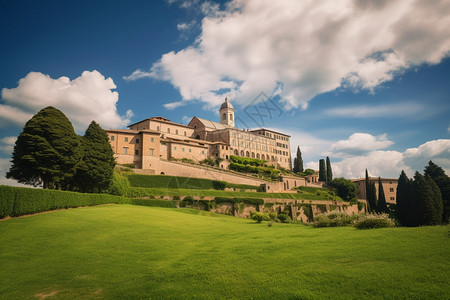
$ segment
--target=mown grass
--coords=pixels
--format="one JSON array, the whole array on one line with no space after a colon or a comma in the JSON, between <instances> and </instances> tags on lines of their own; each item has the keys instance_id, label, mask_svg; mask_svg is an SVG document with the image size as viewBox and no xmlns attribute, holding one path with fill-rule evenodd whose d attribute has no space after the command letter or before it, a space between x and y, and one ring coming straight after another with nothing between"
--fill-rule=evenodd
<instances>
[{"instance_id":1,"label":"mown grass","mask_svg":"<svg viewBox=\"0 0 450 300\"><path fill-rule=\"evenodd\" d=\"M362 231L351 228L316 228L290 224L276 224L271 227L248 220L187 209L156 208L127 205L109 205L59 211L0 222L0 299L32 299L54 293L46 299L105 298L109 299L162 298L200 298L217 299L221 298L322 299L403 299L407 298L449 299L450 240L449 227L395 228Z\"/></svg>"}]
</instances>

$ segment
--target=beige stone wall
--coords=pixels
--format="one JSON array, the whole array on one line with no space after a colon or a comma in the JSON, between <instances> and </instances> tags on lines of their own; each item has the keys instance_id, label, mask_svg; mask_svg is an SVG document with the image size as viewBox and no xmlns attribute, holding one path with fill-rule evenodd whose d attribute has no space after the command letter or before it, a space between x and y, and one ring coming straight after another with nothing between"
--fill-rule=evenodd
<instances>
[{"instance_id":1,"label":"beige stone wall","mask_svg":"<svg viewBox=\"0 0 450 300\"><path fill-rule=\"evenodd\" d=\"M178 124L161 120L153 119L148 119L141 122L134 124L129 128L132 130L138 130L149 129L157 131L163 133L168 133L180 136L192 137L194 129L181 124Z\"/></svg>"},{"instance_id":2,"label":"beige stone wall","mask_svg":"<svg viewBox=\"0 0 450 300\"><path fill-rule=\"evenodd\" d=\"M387 203L396 204L396 193L397 189L398 181L397 179L382 178L381 180ZM365 179L357 179L352 181L357 185L357 198L362 199L367 199L366 192ZM377 197L378 199L379 186L378 182L378 178L372 178L368 179L375 184Z\"/></svg>"},{"instance_id":3,"label":"beige stone wall","mask_svg":"<svg viewBox=\"0 0 450 300\"><path fill-rule=\"evenodd\" d=\"M208 146L203 146L192 144L188 144L173 142L172 140L168 146L170 150L170 157L173 158L179 159L186 158L194 160L196 162L198 162L208 157L208 150L209 152Z\"/></svg>"}]
</instances>

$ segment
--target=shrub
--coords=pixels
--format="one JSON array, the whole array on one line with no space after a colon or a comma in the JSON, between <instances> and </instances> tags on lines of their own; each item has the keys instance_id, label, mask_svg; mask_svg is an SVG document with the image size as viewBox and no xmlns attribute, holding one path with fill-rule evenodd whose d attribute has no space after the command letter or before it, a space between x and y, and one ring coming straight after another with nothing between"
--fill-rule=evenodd
<instances>
[{"instance_id":1,"label":"shrub","mask_svg":"<svg viewBox=\"0 0 450 300\"><path fill-rule=\"evenodd\" d=\"M194 161L192 159L186 158L182 158L181 161L185 163L192 163L193 165Z\"/></svg>"},{"instance_id":2,"label":"shrub","mask_svg":"<svg viewBox=\"0 0 450 300\"><path fill-rule=\"evenodd\" d=\"M188 205L192 206L194 200L192 196L186 196L179 204L180 207L186 207Z\"/></svg>"},{"instance_id":3,"label":"shrub","mask_svg":"<svg viewBox=\"0 0 450 300\"><path fill-rule=\"evenodd\" d=\"M292 221L292 220L289 215L285 213L282 213L277 215L278 219L282 222L280 223L291 223Z\"/></svg>"},{"instance_id":4,"label":"shrub","mask_svg":"<svg viewBox=\"0 0 450 300\"><path fill-rule=\"evenodd\" d=\"M143 206L156 207L164 207L175 208L177 207L176 202L177 201L169 200L147 199L131 199L131 203L130 204Z\"/></svg>"},{"instance_id":5,"label":"shrub","mask_svg":"<svg viewBox=\"0 0 450 300\"><path fill-rule=\"evenodd\" d=\"M227 184L225 181L214 180L213 182L212 180L212 185L215 190L224 190L226 188Z\"/></svg>"},{"instance_id":6,"label":"shrub","mask_svg":"<svg viewBox=\"0 0 450 300\"><path fill-rule=\"evenodd\" d=\"M253 211L250 214L250 218L256 221L258 222L256 223L261 223L263 221L269 221L270 219L269 215L266 213L264 213Z\"/></svg>"},{"instance_id":7,"label":"shrub","mask_svg":"<svg viewBox=\"0 0 450 300\"><path fill-rule=\"evenodd\" d=\"M396 226L393 220L391 220L387 214L369 214L360 218L355 222L354 227L358 229L366 229L383 228Z\"/></svg>"},{"instance_id":8,"label":"shrub","mask_svg":"<svg viewBox=\"0 0 450 300\"><path fill-rule=\"evenodd\" d=\"M353 223L358 217L358 215L350 215L340 212L336 211L332 211L332 212L321 214L316 216L313 225L315 227L334 227L347 226L353 224Z\"/></svg>"},{"instance_id":9,"label":"shrub","mask_svg":"<svg viewBox=\"0 0 450 300\"><path fill-rule=\"evenodd\" d=\"M7 216L17 216L29 214L63 208L86 206L111 203L125 203L130 204L131 200L127 198L104 194L90 194L56 190L40 189L4 186L0 186L0 218L3 218Z\"/></svg>"}]
</instances>

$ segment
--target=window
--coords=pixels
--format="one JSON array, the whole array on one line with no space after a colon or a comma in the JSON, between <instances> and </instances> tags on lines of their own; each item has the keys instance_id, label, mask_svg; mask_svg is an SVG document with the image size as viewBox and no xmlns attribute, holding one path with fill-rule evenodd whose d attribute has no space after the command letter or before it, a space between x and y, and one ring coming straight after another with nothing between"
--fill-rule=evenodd
<instances>
[{"instance_id":1,"label":"window","mask_svg":"<svg viewBox=\"0 0 450 300\"><path fill-rule=\"evenodd\" d=\"M160 128L161 127L157 126L157 131L160 131Z\"/></svg>"},{"instance_id":2,"label":"window","mask_svg":"<svg viewBox=\"0 0 450 300\"><path fill-rule=\"evenodd\" d=\"M223 120L226 120L226 114L223 114L222 117Z\"/></svg>"},{"instance_id":3,"label":"window","mask_svg":"<svg viewBox=\"0 0 450 300\"><path fill-rule=\"evenodd\" d=\"M128 147L123 147L123 150L124 154L128 154Z\"/></svg>"},{"instance_id":4,"label":"window","mask_svg":"<svg viewBox=\"0 0 450 300\"><path fill-rule=\"evenodd\" d=\"M394 192L394 188L390 188L390 192Z\"/></svg>"},{"instance_id":5,"label":"window","mask_svg":"<svg viewBox=\"0 0 450 300\"><path fill-rule=\"evenodd\" d=\"M169 129L168 127L167 132L170 133L170 128Z\"/></svg>"},{"instance_id":6,"label":"window","mask_svg":"<svg viewBox=\"0 0 450 300\"><path fill-rule=\"evenodd\" d=\"M182 148L182 152L186 151L185 150L185 148Z\"/></svg>"},{"instance_id":7,"label":"window","mask_svg":"<svg viewBox=\"0 0 450 300\"><path fill-rule=\"evenodd\" d=\"M114 141L114 136L111 136L110 139L112 141Z\"/></svg>"},{"instance_id":8,"label":"window","mask_svg":"<svg viewBox=\"0 0 450 300\"><path fill-rule=\"evenodd\" d=\"M135 142L136 140L136 142L134 143L139 144L139 139L136 138Z\"/></svg>"},{"instance_id":9,"label":"window","mask_svg":"<svg viewBox=\"0 0 450 300\"><path fill-rule=\"evenodd\" d=\"M187 133L188 132L184 131L184 136L187 136Z\"/></svg>"},{"instance_id":10,"label":"window","mask_svg":"<svg viewBox=\"0 0 450 300\"><path fill-rule=\"evenodd\" d=\"M150 150L150 156L155 156L154 151L154 149L152 148L148 149Z\"/></svg>"},{"instance_id":11,"label":"window","mask_svg":"<svg viewBox=\"0 0 450 300\"><path fill-rule=\"evenodd\" d=\"M125 137L125 142L128 142L128 137Z\"/></svg>"},{"instance_id":12,"label":"window","mask_svg":"<svg viewBox=\"0 0 450 300\"><path fill-rule=\"evenodd\" d=\"M191 152L191 149L189 149L189 152Z\"/></svg>"},{"instance_id":13,"label":"window","mask_svg":"<svg viewBox=\"0 0 450 300\"><path fill-rule=\"evenodd\" d=\"M393 201L395 200L395 197L390 197L390 200Z\"/></svg>"},{"instance_id":14,"label":"window","mask_svg":"<svg viewBox=\"0 0 450 300\"><path fill-rule=\"evenodd\" d=\"M230 114L230 120L233 120L233 116L234 115Z\"/></svg>"},{"instance_id":15,"label":"window","mask_svg":"<svg viewBox=\"0 0 450 300\"><path fill-rule=\"evenodd\" d=\"M203 149L201 153L202 153L203 156L204 154L204 150Z\"/></svg>"},{"instance_id":16,"label":"window","mask_svg":"<svg viewBox=\"0 0 450 300\"><path fill-rule=\"evenodd\" d=\"M178 130L176 130L176 134L178 135Z\"/></svg>"},{"instance_id":17,"label":"window","mask_svg":"<svg viewBox=\"0 0 450 300\"><path fill-rule=\"evenodd\" d=\"M135 150L135 155L138 155L139 154L139 150Z\"/></svg>"},{"instance_id":18,"label":"window","mask_svg":"<svg viewBox=\"0 0 450 300\"><path fill-rule=\"evenodd\" d=\"M152 142L154 142L154 138L152 136L151 141Z\"/></svg>"},{"instance_id":19,"label":"window","mask_svg":"<svg viewBox=\"0 0 450 300\"><path fill-rule=\"evenodd\" d=\"M178 149L176 148L178 147L174 146L174 150Z\"/></svg>"}]
</instances>

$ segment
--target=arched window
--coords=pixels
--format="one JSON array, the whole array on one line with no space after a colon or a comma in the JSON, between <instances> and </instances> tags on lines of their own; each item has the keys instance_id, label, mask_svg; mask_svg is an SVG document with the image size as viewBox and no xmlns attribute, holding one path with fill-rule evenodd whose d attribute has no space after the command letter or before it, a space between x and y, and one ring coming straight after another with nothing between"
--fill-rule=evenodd
<instances>
[{"instance_id":1,"label":"arched window","mask_svg":"<svg viewBox=\"0 0 450 300\"><path fill-rule=\"evenodd\" d=\"M251 155L252 155L252 158L255 158L255 153L253 151Z\"/></svg>"},{"instance_id":2,"label":"arched window","mask_svg":"<svg viewBox=\"0 0 450 300\"><path fill-rule=\"evenodd\" d=\"M240 155L242 157L244 157L244 152L245 151L241 150Z\"/></svg>"},{"instance_id":3,"label":"arched window","mask_svg":"<svg viewBox=\"0 0 450 300\"><path fill-rule=\"evenodd\" d=\"M226 114L224 113L222 117L223 120L226 120Z\"/></svg>"},{"instance_id":4,"label":"arched window","mask_svg":"<svg viewBox=\"0 0 450 300\"><path fill-rule=\"evenodd\" d=\"M232 141L232 145L235 146L236 146L236 140L233 139Z\"/></svg>"},{"instance_id":5,"label":"arched window","mask_svg":"<svg viewBox=\"0 0 450 300\"><path fill-rule=\"evenodd\" d=\"M200 135L196 135L195 139L196 137L196 139L200 139Z\"/></svg>"},{"instance_id":6,"label":"arched window","mask_svg":"<svg viewBox=\"0 0 450 300\"><path fill-rule=\"evenodd\" d=\"M233 116L234 115L230 114L230 120L233 120Z\"/></svg>"},{"instance_id":7,"label":"arched window","mask_svg":"<svg viewBox=\"0 0 450 300\"><path fill-rule=\"evenodd\" d=\"M260 154L258 152L256 155L257 160L258 159L260 159Z\"/></svg>"},{"instance_id":8,"label":"arched window","mask_svg":"<svg viewBox=\"0 0 450 300\"><path fill-rule=\"evenodd\" d=\"M249 151L246 151L246 157L250 157L250 155Z\"/></svg>"},{"instance_id":9,"label":"arched window","mask_svg":"<svg viewBox=\"0 0 450 300\"><path fill-rule=\"evenodd\" d=\"M234 151L234 155L238 156L239 154L238 155L238 150L236 148Z\"/></svg>"},{"instance_id":10,"label":"arched window","mask_svg":"<svg viewBox=\"0 0 450 300\"><path fill-rule=\"evenodd\" d=\"M169 129L168 127L167 132L170 133L170 128Z\"/></svg>"}]
</instances>

